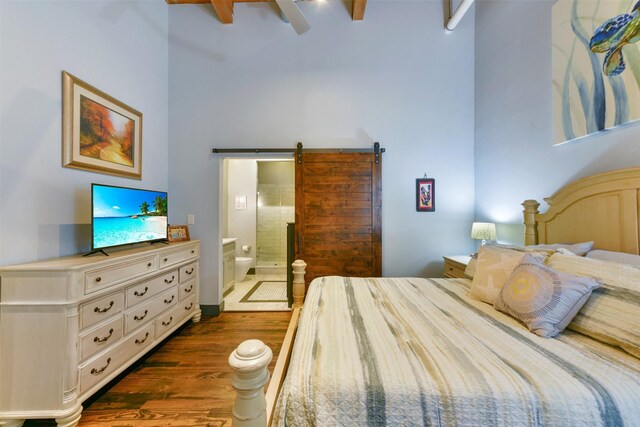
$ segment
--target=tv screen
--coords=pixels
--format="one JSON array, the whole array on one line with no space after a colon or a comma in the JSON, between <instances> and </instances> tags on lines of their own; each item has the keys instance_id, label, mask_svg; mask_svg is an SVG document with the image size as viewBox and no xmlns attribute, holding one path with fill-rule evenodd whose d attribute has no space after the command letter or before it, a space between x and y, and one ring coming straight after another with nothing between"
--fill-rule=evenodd
<instances>
[{"instance_id":1,"label":"tv screen","mask_svg":"<svg viewBox=\"0 0 640 427\"><path fill-rule=\"evenodd\" d=\"M161 240L167 239L167 193L163 192L96 184L92 184L92 250L122 245Z\"/></svg>"}]
</instances>

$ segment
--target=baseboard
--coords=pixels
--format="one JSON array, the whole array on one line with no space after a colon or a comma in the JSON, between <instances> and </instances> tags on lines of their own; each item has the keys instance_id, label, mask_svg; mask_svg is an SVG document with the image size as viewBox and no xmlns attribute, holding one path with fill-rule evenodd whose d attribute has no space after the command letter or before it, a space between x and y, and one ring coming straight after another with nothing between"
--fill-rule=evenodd
<instances>
[{"instance_id":1,"label":"baseboard","mask_svg":"<svg viewBox=\"0 0 640 427\"><path fill-rule=\"evenodd\" d=\"M219 305L200 305L201 310L203 315L217 316L221 315L219 314L224 311L224 301Z\"/></svg>"}]
</instances>

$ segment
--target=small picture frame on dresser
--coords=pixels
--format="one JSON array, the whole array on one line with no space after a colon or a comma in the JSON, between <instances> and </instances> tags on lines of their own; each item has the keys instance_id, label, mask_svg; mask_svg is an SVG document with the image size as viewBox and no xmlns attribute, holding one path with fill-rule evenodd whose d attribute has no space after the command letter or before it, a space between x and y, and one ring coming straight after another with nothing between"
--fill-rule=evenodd
<instances>
[{"instance_id":1,"label":"small picture frame on dresser","mask_svg":"<svg viewBox=\"0 0 640 427\"><path fill-rule=\"evenodd\" d=\"M416 181L416 210L419 212L435 212L435 178L417 178Z\"/></svg>"},{"instance_id":2,"label":"small picture frame on dresser","mask_svg":"<svg viewBox=\"0 0 640 427\"><path fill-rule=\"evenodd\" d=\"M177 225L175 226L168 226L168 231L167 235L168 237L168 241L171 242L189 241L190 239L188 225Z\"/></svg>"}]
</instances>

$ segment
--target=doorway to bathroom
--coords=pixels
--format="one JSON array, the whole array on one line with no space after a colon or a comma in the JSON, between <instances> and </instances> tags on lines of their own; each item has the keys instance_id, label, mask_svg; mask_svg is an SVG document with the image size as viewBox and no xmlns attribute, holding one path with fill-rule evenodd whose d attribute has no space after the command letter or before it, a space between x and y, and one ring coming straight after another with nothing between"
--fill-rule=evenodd
<instances>
[{"instance_id":1,"label":"doorway to bathroom","mask_svg":"<svg viewBox=\"0 0 640 427\"><path fill-rule=\"evenodd\" d=\"M293 159L261 158L225 158L223 162L222 192L221 197L223 249L223 298L225 311L264 311L289 310L287 299L287 225L295 221L295 168Z\"/></svg>"}]
</instances>

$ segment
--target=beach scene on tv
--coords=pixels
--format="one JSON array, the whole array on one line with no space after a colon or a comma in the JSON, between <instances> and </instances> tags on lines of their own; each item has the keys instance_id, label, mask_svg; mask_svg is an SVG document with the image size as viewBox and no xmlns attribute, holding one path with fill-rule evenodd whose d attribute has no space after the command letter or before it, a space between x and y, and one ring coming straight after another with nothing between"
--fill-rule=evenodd
<instances>
[{"instance_id":1,"label":"beach scene on tv","mask_svg":"<svg viewBox=\"0 0 640 427\"><path fill-rule=\"evenodd\" d=\"M153 191L94 185L93 190L93 248L95 249L167 238L167 193Z\"/></svg>"}]
</instances>

